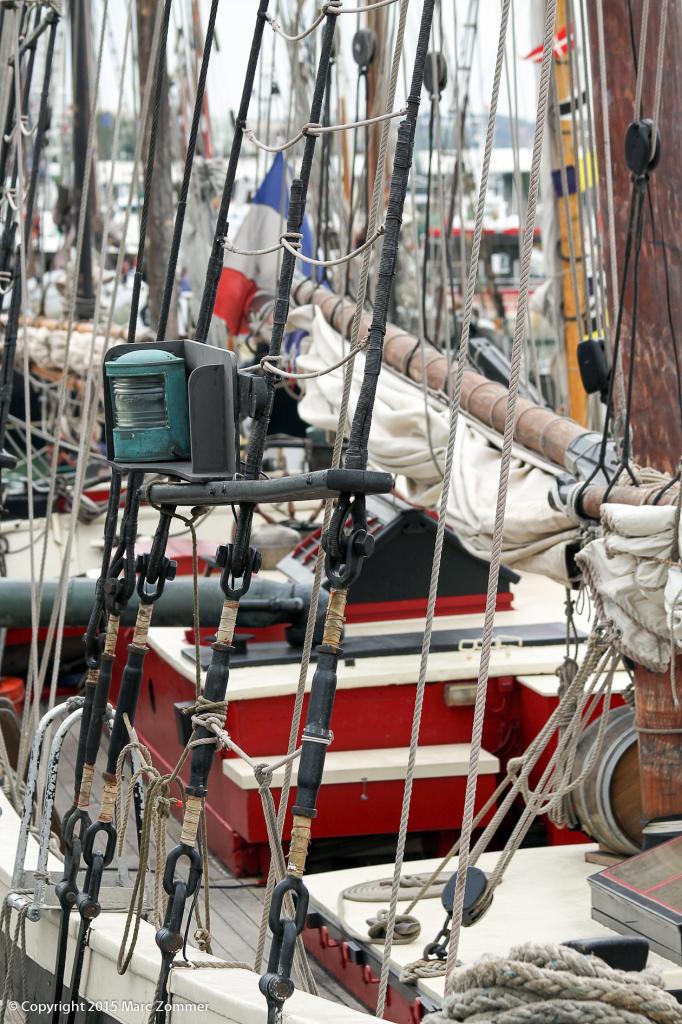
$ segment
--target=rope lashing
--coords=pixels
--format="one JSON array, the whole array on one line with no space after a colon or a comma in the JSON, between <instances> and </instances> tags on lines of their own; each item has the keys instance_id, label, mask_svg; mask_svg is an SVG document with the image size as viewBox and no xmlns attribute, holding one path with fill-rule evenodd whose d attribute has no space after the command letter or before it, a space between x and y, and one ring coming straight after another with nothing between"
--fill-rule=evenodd
<instances>
[{"instance_id":1,"label":"rope lashing","mask_svg":"<svg viewBox=\"0 0 682 1024\"><path fill-rule=\"evenodd\" d=\"M384 233L384 227L382 226L360 246L356 249L336 259L320 260L310 257L301 252L302 241L304 236L302 232L286 232L281 235L278 243L272 246L255 250L248 250L240 249L228 240L225 240L225 250L236 255L251 257L268 255L284 249L296 258L309 265L322 268L329 268L347 263L371 248Z\"/></svg>"},{"instance_id":2,"label":"rope lashing","mask_svg":"<svg viewBox=\"0 0 682 1024\"><path fill-rule=\"evenodd\" d=\"M317 29L327 15L360 14L387 7L397 2L397 0L375 0L364 5L349 7L343 7L343 0L329 0L321 6L318 15L308 28L295 35L287 34L273 15L266 14L265 19L275 33L288 42L300 42Z\"/></svg>"},{"instance_id":3,"label":"rope lashing","mask_svg":"<svg viewBox=\"0 0 682 1024\"><path fill-rule=\"evenodd\" d=\"M328 374L342 367L355 358L357 352L366 350L368 341L367 335L359 344L355 350L352 350L335 363L327 367L312 371L300 373L290 372L277 367L271 359L267 356L263 357L259 365L265 370L283 378L296 381L319 378ZM285 355L277 356L278 360L290 358Z\"/></svg>"},{"instance_id":4,"label":"rope lashing","mask_svg":"<svg viewBox=\"0 0 682 1024\"><path fill-rule=\"evenodd\" d=\"M664 991L660 979L653 971L627 972L613 969L596 957L584 955L568 947L529 944L511 949L508 958L489 958L453 972L451 989L441 1010L426 1016L423 1024L446 1024L450 1021L483 1021L487 1024L600 1024L680 1024L682 1011L674 997Z\"/></svg>"},{"instance_id":5,"label":"rope lashing","mask_svg":"<svg viewBox=\"0 0 682 1024\"><path fill-rule=\"evenodd\" d=\"M255 130L248 127L244 127L244 134L255 146L263 151L276 154L284 152L294 146L300 141L308 136L319 137L325 134L347 131L369 126L406 115L406 107L395 111L391 111L353 122L346 122L333 125L323 125L317 122L308 122L304 124L297 134L287 141L278 145L270 145L259 140L255 134Z\"/></svg>"}]
</instances>

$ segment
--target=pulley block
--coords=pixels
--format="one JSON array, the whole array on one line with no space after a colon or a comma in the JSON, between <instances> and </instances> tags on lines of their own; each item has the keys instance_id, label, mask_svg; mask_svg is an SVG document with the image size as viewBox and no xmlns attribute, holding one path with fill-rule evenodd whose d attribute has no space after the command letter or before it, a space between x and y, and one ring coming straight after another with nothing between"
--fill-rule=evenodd
<instances>
[{"instance_id":1,"label":"pulley block","mask_svg":"<svg viewBox=\"0 0 682 1024\"><path fill-rule=\"evenodd\" d=\"M653 138L653 121L649 119L641 119L631 123L626 131L625 144L625 157L627 165L634 176L639 177L646 175L655 169L659 165L661 154L661 147L660 132L657 132L655 148L652 144Z\"/></svg>"},{"instance_id":2,"label":"pulley block","mask_svg":"<svg viewBox=\"0 0 682 1024\"><path fill-rule=\"evenodd\" d=\"M376 56L378 45L376 33L371 29L360 29L354 34L352 42L352 52L353 58L357 65L362 69L368 68L373 62Z\"/></svg>"},{"instance_id":3,"label":"pulley block","mask_svg":"<svg viewBox=\"0 0 682 1024\"><path fill-rule=\"evenodd\" d=\"M424 84L431 97L442 94L447 84L448 76L448 71L446 59L441 52L430 52L426 58L424 73ZM435 65L435 81L434 78L434 63Z\"/></svg>"},{"instance_id":4,"label":"pulley block","mask_svg":"<svg viewBox=\"0 0 682 1024\"><path fill-rule=\"evenodd\" d=\"M599 393L603 401L607 400L610 383L611 372L608 363L604 339L585 339L579 343L577 349L578 364L584 390L588 394Z\"/></svg>"}]
</instances>

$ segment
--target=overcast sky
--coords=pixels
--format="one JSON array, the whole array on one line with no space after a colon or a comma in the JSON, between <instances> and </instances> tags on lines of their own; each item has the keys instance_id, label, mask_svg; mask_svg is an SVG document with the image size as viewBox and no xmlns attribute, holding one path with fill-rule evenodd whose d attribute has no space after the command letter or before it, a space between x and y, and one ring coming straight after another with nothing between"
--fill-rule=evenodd
<instances>
[{"instance_id":1,"label":"overcast sky","mask_svg":"<svg viewBox=\"0 0 682 1024\"><path fill-rule=\"evenodd\" d=\"M226 118L238 106L254 22L257 0L221 0L218 12L217 27L219 51L213 53L208 80L209 103L214 120ZM480 0L480 26L475 53L471 87L471 104L474 111L487 110L490 92L499 24L500 0ZM533 119L536 105L536 67L518 59L541 42L541 30L534 32L531 23L531 0L514 0L516 36L516 63L518 78L520 116ZM109 0L110 20L101 92L101 107L115 109L118 92L118 71L123 43L127 5L124 0ZM341 37L340 55L354 89L356 69L349 57L351 39L356 27L356 15L340 18L337 30ZM448 62L452 73L454 45L454 0L443 0L443 22ZM174 0L172 25L169 37L169 55L175 52L184 9L189 10L191 0ZM411 57L414 53L422 4L419 0L411 0L408 17L408 51ZM277 37L275 56L280 88L286 93L288 83L284 48L290 44ZM266 28L264 52L267 78L270 70L274 34ZM471 0L456 0L461 34ZM211 0L200 0L204 30ZM320 6L315 0L308 0L307 13L311 19ZM98 0L95 6L97 22L102 0ZM503 88L502 112L506 110L506 92ZM127 106L131 102L129 81L126 91ZM508 53L513 53L510 26ZM272 0L271 9L276 10L277 0Z\"/></svg>"}]
</instances>

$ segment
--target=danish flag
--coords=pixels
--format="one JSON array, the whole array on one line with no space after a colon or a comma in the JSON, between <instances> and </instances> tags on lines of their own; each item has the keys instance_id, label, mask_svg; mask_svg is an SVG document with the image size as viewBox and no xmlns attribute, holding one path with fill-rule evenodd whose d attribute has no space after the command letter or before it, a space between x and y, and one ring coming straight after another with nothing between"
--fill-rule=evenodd
<instances>
[{"instance_id":1,"label":"danish flag","mask_svg":"<svg viewBox=\"0 0 682 1024\"><path fill-rule=\"evenodd\" d=\"M553 54L556 59L567 56L568 50L567 29L564 25L554 37L553 46ZM536 63L542 63L543 48L542 44L531 51L522 59L527 60L531 60ZM573 33L571 33L572 46L574 44Z\"/></svg>"}]
</instances>

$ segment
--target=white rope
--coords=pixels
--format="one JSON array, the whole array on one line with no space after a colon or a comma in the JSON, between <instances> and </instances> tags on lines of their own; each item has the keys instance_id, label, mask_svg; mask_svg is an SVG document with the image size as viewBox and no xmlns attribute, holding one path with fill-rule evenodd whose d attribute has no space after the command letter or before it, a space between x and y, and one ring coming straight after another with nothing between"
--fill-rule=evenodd
<instances>
[{"instance_id":1,"label":"white rope","mask_svg":"<svg viewBox=\"0 0 682 1024\"><path fill-rule=\"evenodd\" d=\"M282 378L296 381L320 378L342 367L355 357L356 352L348 353L338 361L330 366L312 371L300 373L292 372L284 370L277 366L272 362L270 357L264 356L259 365L265 370ZM360 345L361 349L365 349L369 340L367 336ZM282 355L275 358L282 359L287 359L288 355ZM313 736L308 738L314 741Z\"/></svg>"},{"instance_id":2,"label":"white rope","mask_svg":"<svg viewBox=\"0 0 682 1024\"><path fill-rule=\"evenodd\" d=\"M274 16L266 13L266 20L274 32L288 42L300 42L312 33L320 25L327 15L360 14L386 7L398 2L398 0L375 0L364 5L348 8L344 8L342 0L330 0L323 4L318 15L308 28L297 34L287 34Z\"/></svg>"},{"instance_id":3,"label":"white rope","mask_svg":"<svg viewBox=\"0 0 682 1024\"><path fill-rule=\"evenodd\" d=\"M291 148L304 138L308 136L318 137L324 134L348 131L404 116L407 108L402 108L398 110L388 112L358 121L340 123L332 125L322 125L318 123L308 122L302 126L295 136L285 142L278 145L271 145L262 141L258 138L254 129L248 127L244 128L244 135L258 148L263 151L276 154L284 152Z\"/></svg>"},{"instance_id":4,"label":"white rope","mask_svg":"<svg viewBox=\"0 0 682 1024\"><path fill-rule=\"evenodd\" d=\"M503 0L495 66L478 201L458 358L450 407L450 424L438 513L438 519L417 686L413 714L410 745L403 798L395 864L377 1004L377 1016L383 1015L389 978L391 950L393 942L412 791L420 726L434 618L446 521L447 507L453 466L464 369L466 364L475 293L478 276L478 266L499 96L506 43L506 36L511 0ZM517 325L523 325L523 318L517 318Z\"/></svg>"},{"instance_id":5,"label":"white rope","mask_svg":"<svg viewBox=\"0 0 682 1024\"><path fill-rule=\"evenodd\" d=\"M650 0L643 0L639 47L637 58L637 73L634 106L634 120L637 121L642 117L642 99L644 72L646 61L646 53L648 26L650 7Z\"/></svg>"},{"instance_id":6,"label":"white rope","mask_svg":"<svg viewBox=\"0 0 682 1024\"><path fill-rule=\"evenodd\" d=\"M347 362L331 465L338 469L341 460L353 374L354 357L359 347L358 341L366 294L371 250L367 249L363 256L351 334L350 351L353 357ZM315 566L305 638L290 730L288 750L293 751L296 746L306 687L324 565L324 552L320 546ZM368 226L368 236L376 231L383 209L384 180L389 137L390 121L383 121ZM410 0L400 0L399 18L386 98L386 110L392 110L394 105ZM264 953L267 931L267 920L275 879L274 869L272 865L268 875L256 955L256 970L260 969ZM282 837L291 783L291 766L286 766L278 810L277 821L278 835ZM325 504L322 532L328 529L334 503L329 499Z\"/></svg>"},{"instance_id":7,"label":"white rope","mask_svg":"<svg viewBox=\"0 0 682 1024\"><path fill-rule=\"evenodd\" d=\"M31 640L29 668L36 687L32 704L28 685L22 720L22 727L17 766L17 778L24 778L24 764L21 759L22 745L27 748L37 725L39 693L37 689L38 663L38 597L36 581L33 469L33 448L29 443L26 450L27 496L29 520L29 554L31 589ZM25 421L26 436L30 439L31 414L30 373L28 330L25 316L22 327ZM20 215L18 226L18 239L21 303L24 310L28 310L27 265L24 218ZM20 13L15 9L14 16L15 35L14 78L15 102L17 110L21 110L20 35ZM16 144L17 180L19 193L23 195L24 185L23 146L19 137Z\"/></svg>"},{"instance_id":8,"label":"white rope","mask_svg":"<svg viewBox=\"0 0 682 1024\"><path fill-rule=\"evenodd\" d=\"M666 41L669 5L668 0L661 0L661 17L658 42L655 88L655 93L652 120L653 121L651 147L651 158L653 158L656 151L662 92L663 62Z\"/></svg>"},{"instance_id":9,"label":"white rope","mask_svg":"<svg viewBox=\"0 0 682 1024\"><path fill-rule=\"evenodd\" d=\"M306 29L295 35L290 35L286 33L272 15L266 14L266 20L274 32L279 35L287 42L300 42L312 33L320 25L327 15L338 15L342 13L342 4L341 0L328 0L328 2L323 4L318 15L311 25Z\"/></svg>"},{"instance_id":10,"label":"white rope","mask_svg":"<svg viewBox=\"0 0 682 1024\"><path fill-rule=\"evenodd\" d=\"M455 972L451 991L446 996L443 1009L425 1017L424 1024L446 1024L450 1021L483 1021L487 1024L601 1024L679 1024L682 1012L674 997L664 991L661 978L654 971L628 972L613 969L595 956L586 956L568 947L528 944L511 950L508 958L491 957Z\"/></svg>"},{"instance_id":11,"label":"white rope","mask_svg":"<svg viewBox=\"0 0 682 1024\"><path fill-rule=\"evenodd\" d=\"M241 249L229 241L225 241L225 248L228 252L245 257L256 257L271 254L283 249L301 261L312 266L329 268L347 263L371 248L384 233L383 224L374 234L355 250L335 259L325 260L320 260L307 256L300 249L304 235L300 232L285 232L280 237L279 243L265 248L250 250Z\"/></svg>"},{"instance_id":12,"label":"white rope","mask_svg":"<svg viewBox=\"0 0 682 1024\"><path fill-rule=\"evenodd\" d=\"M329 268L345 264L351 261L373 247L376 242L384 233L384 227L382 224L363 244L353 251L335 259L325 260L319 260L308 256L299 251L299 249L292 245L287 236L283 235L281 239L281 246L298 259L307 264L312 266ZM299 241L296 245L300 245Z\"/></svg>"},{"instance_id":13,"label":"white rope","mask_svg":"<svg viewBox=\"0 0 682 1024\"><path fill-rule=\"evenodd\" d=\"M519 296L510 369L509 388L496 508L483 632L466 791L459 862L458 883L456 887L448 962L448 974L452 971L456 963L464 904L465 886L470 849L485 710L503 538L507 493L513 446L516 402L520 380L521 359L528 306L528 294L541 161L553 58L553 45L557 0L547 0L543 51L525 230L522 251ZM502 58L504 54L504 40L502 40ZM446 494L443 511L447 505Z\"/></svg>"}]
</instances>

